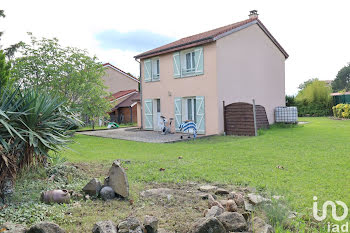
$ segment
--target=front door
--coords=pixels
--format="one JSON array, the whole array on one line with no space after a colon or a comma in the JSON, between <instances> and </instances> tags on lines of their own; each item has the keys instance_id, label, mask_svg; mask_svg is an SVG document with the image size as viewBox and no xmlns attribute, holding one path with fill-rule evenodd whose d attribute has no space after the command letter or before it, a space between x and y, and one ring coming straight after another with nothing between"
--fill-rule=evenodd
<instances>
[{"instance_id":1,"label":"front door","mask_svg":"<svg viewBox=\"0 0 350 233\"><path fill-rule=\"evenodd\" d=\"M157 131L161 131L163 127L163 121L161 117L161 112L160 99L156 99L154 100L155 104L154 103L155 107L155 115L154 113L155 119L154 119L155 121L155 130Z\"/></svg>"}]
</instances>

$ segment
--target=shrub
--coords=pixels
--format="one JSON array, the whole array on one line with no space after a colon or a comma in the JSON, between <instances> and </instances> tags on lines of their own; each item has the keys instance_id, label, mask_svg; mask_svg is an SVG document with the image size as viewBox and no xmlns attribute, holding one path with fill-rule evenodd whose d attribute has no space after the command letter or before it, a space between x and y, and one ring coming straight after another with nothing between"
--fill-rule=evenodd
<instances>
[{"instance_id":1,"label":"shrub","mask_svg":"<svg viewBox=\"0 0 350 233\"><path fill-rule=\"evenodd\" d=\"M349 120L350 116L350 104L339 104L337 105L332 107L333 112L333 116L339 118L348 118Z\"/></svg>"},{"instance_id":2,"label":"shrub","mask_svg":"<svg viewBox=\"0 0 350 233\"><path fill-rule=\"evenodd\" d=\"M296 97L296 105L298 108L298 112L299 116L326 116L331 115L332 111L332 99L330 95L331 91L330 87L325 85L325 82L320 81L316 79L309 84L305 86L305 88L299 91L298 95Z\"/></svg>"}]
</instances>

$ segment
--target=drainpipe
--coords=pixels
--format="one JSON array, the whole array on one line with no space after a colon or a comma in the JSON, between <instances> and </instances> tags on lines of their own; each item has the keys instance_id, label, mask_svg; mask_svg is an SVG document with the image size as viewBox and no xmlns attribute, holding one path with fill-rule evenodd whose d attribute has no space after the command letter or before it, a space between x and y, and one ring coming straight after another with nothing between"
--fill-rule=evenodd
<instances>
[{"instance_id":1,"label":"drainpipe","mask_svg":"<svg viewBox=\"0 0 350 233\"><path fill-rule=\"evenodd\" d=\"M135 58L135 61L139 63L139 69L140 71L139 76L140 86L139 84L140 100L140 104L141 114L140 112L141 116L141 129L143 129L143 103L142 88L141 67L141 62L139 61Z\"/></svg>"}]
</instances>

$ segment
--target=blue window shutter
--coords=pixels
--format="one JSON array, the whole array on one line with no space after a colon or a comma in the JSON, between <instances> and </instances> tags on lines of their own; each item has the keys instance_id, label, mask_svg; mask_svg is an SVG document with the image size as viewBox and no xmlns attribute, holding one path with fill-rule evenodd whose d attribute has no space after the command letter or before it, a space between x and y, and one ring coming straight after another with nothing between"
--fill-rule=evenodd
<instances>
[{"instance_id":1,"label":"blue window shutter","mask_svg":"<svg viewBox=\"0 0 350 233\"><path fill-rule=\"evenodd\" d=\"M173 54L173 76L176 77L176 78L181 76L181 72L180 71L181 69L180 54L179 52Z\"/></svg>"},{"instance_id":2,"label":"blue window shutter","mask_svg":"<svg viewBox=\"0 0 350 233\"><path fill-rule=\"evenodd\" d=\"M196 122L198 134L205 134L205 100L204 96L196 96Z\"/></svg>"},{"instance_id":3,"label":"blue window shutter","mask_svg":"<svg viewBox=\"0 0 350 233\"><path fill-rule=\"evenodd\" d=\"M149 130L153 130L153 100L151 99L145 99L144 104L145 102L145 110L144 108L145 114L145 129Z\"/></svg>"},{"instance_id":4,"label":"blue window shutter","mask_svg":"<svg viewBox=\"0 0 350 233\"><path fill-rule=\"evenodd\" d=\"M152 65L151 60L145 60L144 63L144 76L145 82L150 82L152 79Z\"/></svg>"},{"instance_id":5,"label":"blue window shutter","mask_svg":"<svg viewBox=\"0 0 350 233\"><path fill-rule=\"evenodd\" d=\"M198 74L203 74L204 72L203 55L203 47L200 47L195 49L195 73Z\"/></svg>"},{"instance_id":6,"label":"blue window shutter","mask_svg":"<svg viewBox=\"0 0 350 233\"><path fill-rule=\"evenodd\" d=\"M180 131L179 128L182 122L182 98L180 97L175 97L174 105L175 107L175 129L176 131Z\"/></svg>"}]
</instances>

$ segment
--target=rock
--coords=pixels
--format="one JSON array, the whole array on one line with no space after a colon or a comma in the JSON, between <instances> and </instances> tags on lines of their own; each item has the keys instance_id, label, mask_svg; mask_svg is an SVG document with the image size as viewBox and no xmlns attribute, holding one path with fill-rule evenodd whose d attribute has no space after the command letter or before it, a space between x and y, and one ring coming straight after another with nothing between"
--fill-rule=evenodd
<instances>
[{"instance_id":1,"label":"rock","mask_svg":"<svg viewBox=\"0 0 350 233\"><path fill-rule=\"evenodd\" d=\"M12 223L11 222L8 222L4 223L4 224L0 226L0 232L9 233L25 233L26 231L26 227L24 225Z\"/></svg>"},{"instance_id":2,"label":"rock","mask_svg":"<svg viewBox=\"0 0 350 233\"><path fill-rule=\"evenodd\" d=\"M205 215L206 218L211 217L215 217L221 215L224 211L225 210L217 206L214 206L210 208Z\"/></svg>"},{"instance_id":3,"label":"rock","mask_svg":"<svg viewBox=\"0 0 350 233\"><path fill-rule=\"evenodd\" d=\"M94 179L91 179L89 183L85 185L86 186L82 189L85 193L90 195L91 196L98 196L100 191L102 187L100 181L96 178L92 178Z\"/></svg>"},{"instance_id":4,"label":"rock","mask_svg":"<svg viewBox=\"0 0 350 233\"><path fill-rule=\"evenodd\" d=\"M191 231L191 233L226 233L226 231L223 225L217 218L213 217L208 217L210 218L203 218L197 221L193 227Z\"/></svg>"},{"instance_id":5,"label":"rock","mask_svg":"<svg viewBox=\"0 0 350 233\"><path fill-rule=\"evenodd\" d=\"M199 190L203 192L212 192L216 190L218 188L215 186L209 185L205 185L200 187L199 186Z\"/></svg>"},{"instance_id":6,"label":"rock","mask_svg":"<svg viewBox=\"0 0 350 233\"><path fill-rule=\"evenodd\" d=\"M236 193L234 197L234 200L238 207L243 207L244 205L244 196L240 193Z\"/></svg>"},{"instance_id":7,"label":"rock","mask_svg":"<svg viewBox=\"0 0 350 233\"><path fill-rule=\"evenodd\" d=\"M204 193L200 192L198 195L201 199L206 200L207 200L209 195L211 194L207 193ZM216 200L217 199L216 195L212 195L212 197Z\"/></svg>"},{"instance_id":8,"label":"rock","mask_svg":"<svg viewBox=\"0 0 350 233\"><path fill-rule=\"evenodd\" d=\"M41 222L31 227L26 233L65 233L65 231L56 224L51 222Z\"/></svg>"},{"instance_id":9,"label":"rock","mask_svg":"<svg viewBox=\"0 0 350 233\"><path fill-rule=\"evenodd\" d=\"M234 200L228 200L226 204L226 211L231 212L237 212L238 208Z\"/></svg>"},{"instance_id":10,"label":"rock","mask_svg":"<svg viewBox=\"0 0 350 233\"><path fill-rule=\"evenodd\" d=\"M255 194L251 193L247 195L249 200L252 204L256 205L261 203L270 201L269 199L265 198L260 195Z\"/></svg>"},{"instance_id":11,"label":"rock","mask_svg":"<svg viewBox=\"0 0 350 233\"><path fill-rule=\"evenodd\" d=\"M110 169L108 174L109 178L107 181L107 185L111 187L114 191L114 192L123 197L126 198L129 196L129 186L127 176L124 170L121 166L119 161L115 160L117 161L114 161L111 168Z\"/></svg>"},{"instance_id":12,"label":"rock","mask_svg":"<svg viewBox=\"0 0 350 233\"><path fill-rule=\"evenodd\" d=\"M64 190L55 190L45 191L41 193L41 201L47 204L53 203L57 203L61 204L64 203L69 203L70 201L70 195L68 191L69 190L62 189Z\"/></svg>"},{"instance_id":13,"label":"rock","mask_svg":"<svg viewBox=\"0 0 350 233\"><path fill-rule=\"evenodd\" d=\"M246 211L250 211L250 212L254 211L254 206L248 202L249 201L244 200L244 208Z\"/></svg>"},{"instance_id":14,"label":"rock","mask_svg":"<svg viewBox=\"0 0 350 233\"><path fill-rule=\"evenodd\" d=\"M298 213L293 211L292 211L288 213L288 219L291 219L296 218Z\"/></svg>"},{"instance_id":15,"label":"rock","mask_svg":"<svg viewBox=\"0 0 350 233\"><path fill-rule=\"evenodd\" d=\"M110 220L106 221L101 221L96 223L93 227L92 232L95 233L117 233L117 228L115 224Z\"/></svg>"},{"instance_id":16,"label":"rock","mask_svg":"<svg viewBox=\"0 0 350 233\"><path fill-rule=\"evenodd\" d=\"M225 212L216 218L224 225L225 229L229 232L241 231L245 231L247 228L247 223L245 219L242 214L235 212Z\"/></svg>"},{"instance_id":17,"label":"rock","mask_svg":"<svg viewBox=\"0 0 350 233\"><path fill-rule=\"evenodd\" d=\"M224 209L224 208L221 203L220 203L214 199L212 195L209 194L208 197L208 209L209 209L213 206L217 206L223 209Z\"/></svg>"},{"instance_id":18,"label":"rock","mask_svg":"<svg viewBox=\"0 0 350 233\"><path fill-rule=\"evenodd\" d=\"M273 227L270 225L265 223L265 221L258 217L254 217L252 223L253 228L253 232L260 233L273 233L274 231Z\"/></svg>"},{"instance_id":19,"label":"rock","mask_svg":"<svg viewBox=\"0 0 350 233\"><path fill-rule=\"evenodd\" d=\"M174 193L174 191L173 189L165 188L160 188L156 189L151 189L144 191L143 191L140 193L141 197L148 198L153 198L166 197L166 198Z\"/></svg>"},{"instance_id":20,"label":"rock","mask_svg":"<svg viewBox=\"0 0 350 233\"><path fill-rule=\"evenodd\" d=\"M226 205L228 201L229 200L220 200L219 203L224 207L226 207Z\"/></svg>"},{"instance_id":21,"label":"rock","mask_svg":"<svg viewBox=\"0 0 350 233\"><path fill-rule=\"evenodd\" d=\"M90 198L91 200L90 195L85 195L84 198L86 200L90 200Z\"/></svg>"},{"instance_id":22,"label":"rock","mask_svg":"<svg viewBox=\"0 0 350 233\"><path fill-rule=\"evenodd\" d=\"M249 217L250 219L251 213L249 212L245 212L241 214L243 215L243 216L248 223Z\"/></svg>"},{"instance_id":23,"label":"rock","mask_svg":"<svg viewBox=\"0 0 350 233\"><path fill-rule=\"evenodd\" d=\"M110 187L108 186L106 186L102 188L100 192L100 195L103 201L104 199L104 201L109 200L115 198L115 194L114 190Z\"/></svg>"},{"instance_id":24,"label":"rock","mask_svg":"<svg viewBox=\"0 0 350 233\"><path fill-rule=\"evenodd\" d=\"M141 223L137 218L133 217L128 217L128 218L118 224L118 233L143 233L143 227Z\"/></svg>"},{"instance_id":25,"label":"rock","mask_svg":"<svg viewBox=\"0 0 350 233\"><path fill-rule=\"evenodd\" d=\"M144 219L143 225L147 232L148 233L157 233L158 231L158 219L156 217L152 216L150 216L146 215Z\"/></svg>"},{"instance_id":26,"label":"rock","mask_svg":"<svg viewBox=\"0 0 350 233\"><path fill-rule=\"evenodd\" d=\"M226 195L230 193L225 189L221 188L218 188L215 192L216 195Z\"/></svg>"}]
</instances>

